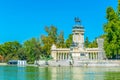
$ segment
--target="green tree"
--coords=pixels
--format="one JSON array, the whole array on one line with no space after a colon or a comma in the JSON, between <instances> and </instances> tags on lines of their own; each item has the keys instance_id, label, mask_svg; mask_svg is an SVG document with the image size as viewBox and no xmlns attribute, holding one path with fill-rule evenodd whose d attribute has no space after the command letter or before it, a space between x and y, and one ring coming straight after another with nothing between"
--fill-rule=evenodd
<instances>
[{"instance_id":1,"label":"green tree","mask_svg":"<svg viewBox=\"0 0 120 80\"><path fill-rule=\"evenodd\" d=\"M1 44L0 49L0 53L2 53L2 57L3 56L5 61L7 61L13 59L18 59L18 57L17 52L20 47L21 49L21 44L19 42L15 41L13 42L6 42L3 44Z\"/></svg>"},{"instance_id":2,"label":"green tree","mask_svg":"<svg viewBox=\"0 0 120 80\"><path fill-rule=\"evenodd\" d=\"M65 43L66 48L70 48L70 45L71 47L73 37L71 33Z\"/></svg>"},{"instance_id":3,"label":"green tree","mask_svg":"<svg viewBox=\"0 0 120 80\"><path fill-rule=\"evenodd\" d=\"M42 35L41 38L42 44L42 48L44 52L44 53L46 56L50 55L51 51L50 52L52 44L57 44L57 28L55 26L51 26L49 27L45 27L45 30L47 34L47 37L46 35Z\"/></svg>"},{"instance_id":4,"label":"green tree","mask_svg":"<svg viewBox=\"0 0 120 80\"><path fill-rule=\"evenodd\" d=\"M56 27L52 25L53 26L47 27L46 25L45 30L47 32L49 39L50 37L52 41L52 45L53 43L56 44L57 42L57 28Z\"/></svg>"},{"instance_id":5,"label":"green tree","mask_svg":"<svg viewBox=\"0 0 120 80\"><path fill-rule=\"evenodd\" d=\"M84 43L85 48L89 48L88 47L90 43L90 42L87 36Z\"/></svg>"},{"instance_id":6,"label":"green tree","mask_svg":"<svg viewBox=\"0 0 120 80\"><path fill-rule=\"evenodd\" d=\"M41 53L42 55L41 50L41 46L39 40L37 42L36 38L32 38L32 39L25 41L23 45L23 49L21 49L19 50L22 52L20 52L19 53L18 51L19 55L21 59L26 59L28 63L34 63L35 60L39 60ZM20 54L23 54L21 53L23 52L21 50L25 50L24 51L23 53L25 54L22 56L20 56Z\"/></svg>"},{"instance_id":7,"label":"green tree","mask_svg":"<svg viewBox=\"0 0 120 80\"><path fill-rule=\"evenodd\" d=\"M113 8L112 7L108 7L106 11L107 16L106 14L107 23L104 24L105 39L104 45L105 51L109 59L110 58L117 58L118 55L120 51L120 45L119 47L120 43L120 22L119 15L117 13L119 12L115 12Z\"/></svg>"},{"instance_id":8,"label":"green tree","mask_svg":"<svg viewBox=\"0 0 120 80\"><path fill-rule=\"evenodd\" d=\"M118 6L117 11L119 18L120 21L120 0L118 0Z\"/></svg>"},{"instance_id":9,"label":"green tree","mask_svg":"<svg viewBox=\"0 0 120 80\"><path fill-rule=\"evenodd\" d=\"M94 41L93 39L93 41L89 43L88 47L91 48L97 48L98 46L97 42L97 38L96 37Z\"/></svg>"},{"instance_id":10,"label":"green tree","mask_svg":"<svg viewBox=\"0 0 120 80\"><path fill-rule=\"evenodd\" d=\"M58 36L57 43L57 47L64 48L65 47L64 40L64 32L62 30Z\"/></svg>"},{"instance_id":11,"label":"green tree","mask_svg":"<svg viewBox=\"0 0 120 80\"><path fill-rule=\"evenodd\" d=\"M17 52L19 60L27 60L27 56L25 52L25 48L21 47L22 48L19 48Z\"/></svg>"}]
</instances>

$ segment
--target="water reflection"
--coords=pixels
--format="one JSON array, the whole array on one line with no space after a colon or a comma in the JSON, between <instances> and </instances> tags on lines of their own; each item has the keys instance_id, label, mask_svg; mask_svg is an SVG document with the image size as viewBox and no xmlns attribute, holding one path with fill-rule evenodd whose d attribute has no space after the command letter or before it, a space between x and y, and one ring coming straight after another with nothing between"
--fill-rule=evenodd
<instances>
[{"instance_id":1,"label":"water reflection","mask_svg":"<svg viewBox=\"0 0 120 80\"><path fill-rule=\"evenodd\" d=\"M120 67L103 67L105 68L101 67L37 67L29 66L25 67L9 66L0 66L0 80L120 80Z\"/></svg>"},{"instance_id":2,"label":"water reflection","mask_svg":"<svg viewBox=\"0 0 120 80\"><path fill-rule=\"evenodd\" d=\"M4 66L3 71L4 71L3 75L4 75L2 80L26 80L26 78L25 73L26 75L25 68L24 67L20 67L12 66ZM1 79L0 78L0 80L1 80Z\"/></svg>"},{"instance_id":3,"label":"water reflection","mask_svg":"<svg viewBox=\"0 0 120 80\"><path fill-rule=\"evenodd\" d=\"M105 80L120 80L120 72L106 72L105 75Z\"/></svg>"},{"instance_id":4,"label":"water reflection","mask_svg":"<svg viewBox=\"0 0 120 80\"><path fill-rule=\"evenodd\" d=\"M52 75L51 79L52 78L51 80L103 80L103 76L104 78L103 73L98 73L98 69L92 68L86 68L72 67L54 67L56 68L50 67L52 68L47 68L53 72L50 73L52 73L51 77Z\"/></svg>"},{"instance_id":5,"label":"water reflection","mask_svg":"<svg viewBox=\"0 0 120 80\"><path fill-rule=\"evenodd\" d=\"M42 80L113 80L120 79L119 74L120 76L120 68L116 68L114 67L110 68L104 67L105 68L97 67L98 68L94 67L85 68L87 67L83 68L85 67L80 68L82 67L47 67L45 68L39 68L39 75L40 73L39 79ZM40 77L44 78L45 79L40 79ZM113 77L110 77L110 73L112 76ZM113 74L115 75L112 75Z\"/></svg>"}]
</instances>

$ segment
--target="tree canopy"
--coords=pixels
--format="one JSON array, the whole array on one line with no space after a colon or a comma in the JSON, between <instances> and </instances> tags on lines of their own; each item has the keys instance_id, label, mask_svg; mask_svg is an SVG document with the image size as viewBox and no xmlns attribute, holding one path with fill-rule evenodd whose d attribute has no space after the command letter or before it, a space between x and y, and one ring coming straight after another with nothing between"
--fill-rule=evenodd
<instances>
[{"instance_id":1,"label":"tree canopy","mask_svg":"<svg viewBox=\"0 0 120 80\"><path fill-rule=\"evenodd\" d=\"M118 0L118 9L116 12L112 7L108 7L106 11L106 17L107 21L104 25L104 30L105 34L103 35L105 35L105 39L104 46L106 54L108 57L109 58L118 58L118 56L120 53L120 0Z\"/></svg>"}]
</instances>

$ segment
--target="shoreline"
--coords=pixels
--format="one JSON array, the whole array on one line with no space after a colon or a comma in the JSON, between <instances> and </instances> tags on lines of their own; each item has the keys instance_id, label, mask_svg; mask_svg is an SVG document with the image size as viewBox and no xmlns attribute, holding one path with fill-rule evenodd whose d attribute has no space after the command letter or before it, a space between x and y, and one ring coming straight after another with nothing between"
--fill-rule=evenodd
<instances>
[{"instance_id":1,"label":"shoreline","mask_svg":"<svg viewBox=\"0 0 120 80\"><path fill-rule=\"evenodd\" d=\"M6 63L0 63L0 66L9 65Z\"/></svg>"},{"instance_id":2,"label":"shoreline","mask_svg":"<svg viewBox=\"0 0 120 80\"><path fill-rule=\"evenodd\" d=\"M51 60L47 61L43 60L40 60L38 61L34 64L19 65L15 65L18 66L28 66L43 67L120 67L120 60L94 60L96 61L91 60L87 61L88 60L84 60L72 61L68 60L60 61ZM9 64L5 63L0 63L0 66L10 65Z\"/></svg>"},{"instance_id":3,"label":"shoreline","mask_svg":"<svg viewBox=\"0 0 120 80\"><path fill-rule=\"evenodd\" d=\"M35 64L41 67L47 67L45 66L54 67L70 67L68 66L76 67L120 67L120 60L99 60L93 61L94 60L89 61L91 60L87 61L86 60L80 61L82 60L76 61L71 61L67 60L61 61L55 61L51 60L49 61L41 60L43 61L39 61Z\"/></svg>"}]
</instances>

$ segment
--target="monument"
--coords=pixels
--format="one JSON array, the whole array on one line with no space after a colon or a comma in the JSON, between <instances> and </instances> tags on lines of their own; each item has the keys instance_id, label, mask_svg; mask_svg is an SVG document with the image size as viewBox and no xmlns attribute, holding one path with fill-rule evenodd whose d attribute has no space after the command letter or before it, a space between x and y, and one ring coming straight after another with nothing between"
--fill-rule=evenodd
<instances>
[{"instance_id":1,"label":"monument","mask_svg":"<svg viewBox=\"0 0 120 80\"><path fill-rule=\"evenodd\" d=\"M70 48L57 48L55 44L52 45L51 50L51 55L53 59L54 60L58 60L56 61L61 60L66 60L71 59L75 61L76 60L102 60L106 58L105 53L103 48L103 44L104 40L100 38L98 40L97 38L98 48L85 48L84 45L84 30L85 32L83 25L82 27L80 19L76 17L75 20L75 24L72 29L73 41L72 39L73 43L72 43Z\"/></svg>"}]
</instances>

